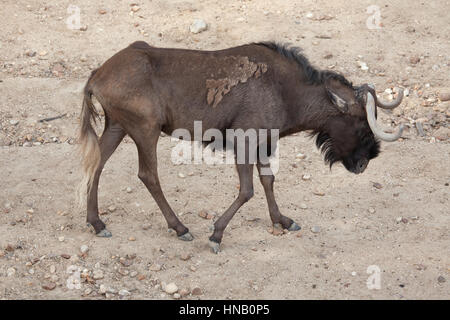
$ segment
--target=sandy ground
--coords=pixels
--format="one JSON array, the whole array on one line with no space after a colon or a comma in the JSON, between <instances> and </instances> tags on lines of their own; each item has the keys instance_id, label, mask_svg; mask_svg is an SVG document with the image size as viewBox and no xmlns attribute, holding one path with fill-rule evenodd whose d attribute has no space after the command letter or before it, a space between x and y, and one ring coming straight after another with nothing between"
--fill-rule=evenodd
<instances>
[{"instance_id":1,"label":"sandy ground","mask_svg":"<svg viewBox=\"0 0 450 320\"><path fill-rule=\"evenodd\" d=\"M0 299L173 299L173 295L163 292L164 283L175 283L186 299L450 299L450 186L449 104L441 95L450 91L448 1L413 2L407 1L379 2L382 29L373 31L366 26L370 1L183 1L77 1L84 31L67 29L66 22L70 1L6 1L2 4L0 46ZM381 123L386 127L402 122L408 126L403 139L393 143L383 143L381 155L371 162L363 176L351 175L339 164L330 171L305 133L288 137L280 142L280 169L276 177L276 195L281 211L302 226L302 231L275 236L269 233L270 221L263 190L255 174L255 197L240 209L225 232L221 253L211 254L207 244L212 222L197 215L203 210L220 215L237 196L238 178L233 166L175 165L168 160L175 143L162 136L158 147L160 180L168 201L196 238L190 243L180 241L168 230L159 209L137 176L137 151L130 139L125 139L105 167L100 185L99 199L102 216L113 236L109 239L97 238L85 224L85 212L75 205L75 188L80 178L75 140L81 101L81 90L90 72L113 54L135 40L143 40L158 46L215 49L261 40L275 40L301 46L314 65L339 71L355 83L370 82L386 97L385 89L398 85L408 88L409 94L400 108L392 113L381 113ZM196 17L208 22L208 29L198 34L190 33L189 26ZM81 288L68 286L66 281L76 275L67 272L69 267L81 271ZM379 289L368 289L367 279L379 278ZM37 120L64 114L61 119L43 123ZM79 248L84 245L90 249L82 255ZM366 63L369 69L365 72L358 61ZM424 131L420 136L417 125L420 121ZM306 154L306 159L295 158L298 153ZM304 174L312 176L308 181L301 178Z\"/></svg>"}]
</instances>

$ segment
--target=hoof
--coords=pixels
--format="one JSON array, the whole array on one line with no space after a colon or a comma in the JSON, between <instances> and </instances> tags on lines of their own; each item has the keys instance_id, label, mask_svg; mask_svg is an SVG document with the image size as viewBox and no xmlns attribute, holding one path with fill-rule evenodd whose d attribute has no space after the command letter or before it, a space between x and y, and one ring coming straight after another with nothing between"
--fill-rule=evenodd
<instances>
[{"instance_id":1,"label":"hoof","mask_svg":"<svg viewBox=\"0 0 450 320\"><path fill-rule=\"evenodd\" d=\"M209 240L209 245L213 253L218 254L220 250L220 244L214 241Z\"/></svg>"},{"instance_id":2,"label":"hoof","mask_svg":"<svg viewBox=\"0 0 450 320\"><path fill-rule=\"evenodd\" d=\"M301 227L294 222L293 222L289 228L287 229L290 231L297 231L301 229Z\"/></svg>"},{"instance_id":3,"label":"hoof","mask_svg":"<svg viewBox=\"0 0 450 320\"><path fill-rule=\"evenodd\" d=\"M190 232L186 232L186 233L180 236L178 236L178 240L179 239L183 241L192 241L194 238Z\"/></svg>"},{"instance_id":4,"label":"hoof","mask_svg":"<svg viewBox=\"0 0 450 320\"><path fill-rule=\"evenodd\" d=\"M112 237L112 233L107 230L108 229L104 229L102 230L96 234L98 237L107 238Z\"/></svg>"}]
</instances>

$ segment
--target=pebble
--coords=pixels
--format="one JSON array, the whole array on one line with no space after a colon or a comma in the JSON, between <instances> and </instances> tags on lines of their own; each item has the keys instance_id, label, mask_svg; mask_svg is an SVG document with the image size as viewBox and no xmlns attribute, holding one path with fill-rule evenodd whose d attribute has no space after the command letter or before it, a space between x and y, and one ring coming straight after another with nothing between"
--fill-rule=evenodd
<instances>
[{"instance_id":1,"label":"pebble","mask_svg":"<svg viewBox=\"0 0 450 320\"><path fill-rule=\"evenodd\" d=\"M119 291L119 295L122 296L128 296L132 294L127 290L123 289L122 289Z\"/></svg>"},{"instance_id":2,"label":"pebble","mask_svg":"<svg viewBox=\"0 0 450 320\"><path fill-rule=\"evenodd\" d=\"M307 174L305 174L302 176L302 180L307 181L309 181L311 179L311 175Z\"/></svg>"},{"instance_id":3,"label":"pebble","mask_svg":"<svg viewBox=\"0 0 450 320\"><path fill-rule=\"evenodd\" d=\"M314 195L320 196L324 196L325 194L324 192L317 189L316 188L313 192Z\"/></svg>"},{"instance_id":4,"label":"pebble","mask_svg":"<svg viewBox=\"0 0 450 320\"><path fill-rule=\"evenodd\" d=\"M131 271L133 272L130 272L130 277L136 277L138 274L139 273L135 271Z\"/></svg>"},{"instance_id":5,"label":"pebble","mask_svg":"<svg viewBox=\"0 0 450 320\"><path fill-rule=\"evenodd\" d=\"M193 295L202 295L202 291L201 288L197 287L193 289L191 293Z\"/></svg>"},{"instance_id":6,"label":"pebble","mask_svg":"<svg viewBox=\"0 0 450 320\"><path fill-rule=\"evenodd\" d=\"M186 261L190 259L191 257L192 256L188 253L182 253L180 257L181 260Z\"/></svg>"},{"instance_id":7,"label":"pebble","mask_svg":"<svg viewBox=\"0 0 450 320\"><path fill-rule=\"evenodd\" d=\"M182 288L184 289L179 290L179 294L183 297L187 296L190 293L188 289Z\"/></svg>"},{"instance_id":8,"label":"pebble","mask_svg":"<svg viewBox=\"0 0 450 320\"><path fill-rule=\"evenodd\" d=\"M439 96L438 96L441 101L449 101L450 99L450 92L446 92L444 93L440 93Z\"/></svg>"},{"instance_id":9,"label":"pebble","mask_svg":"<svg viewBox=\"0 0 450 320\"><path fill-rule=\"evenodd\" d=\"M127 239L130 241L136 241L136 238L133 236L131 236Z\"/></svg>"},{"instance_id":10,"label":"pebble","mask_svg":"<svg viewBox=\"0 0 450 320\"><path fill-rule=\"evenodd\" d=\"M8 122L12 125L17 125L19 122L19 120L18 120L13 119Z\"/></svg>"},{"instance_id":11,"label":"pebble","mask_svg":"<svg viewBox=\"0 0 450 320\"><path fill-rule=\"evenodd\" d=\"M7 269L7 276L10 277L14 276L16 273L16 272L15 268L11 268L13 267Z\"/></svg>"},{"instance_id":12,"label":"pebble","mask_svg":"<svg viewBox=\"0 0 450 320\"><path fill-rule=\"evenodd\" d=\"M65 240L64 236L61 236L57 239L61 242L63 242Z\"/></svg>"},{"instance_id":13,"label":"pebble","mask_svg":"<svg viewBox=\"0 0 450 320\"><path fill-rule=\"evenodd\" d=\"M368 212L372 214L375 213L375 209L371 207L369 207Z\"/></svg>"},{"instance_id":14,"label":"pebble","mask_svg":"<svg viewBox=\"0 0 450 320\"><path fill-rule=\"evenodd\" d=\"M56 284L53 282L46 282L48 283L44 283L42 286L43 289L48 290L49 290L49 291L54 289L56 288Z\"/></svg>"},{"instance_id":15,"label":"pebble","mask_svg":"<svg viewBox=\"0 0 450 320\"><path fill-rule=\"evenodd\" d=\"M306 157L306 155L302 153L298 153L296 156L297 159L305 159Z\"/></svg>"},{"instance_id":16,"label":"pebble","mask_svg":"<svg viewBox=\"0 0 450 320\"><path fill-rule=\"evenodd\" d=\"M127 187L126 190L127 193L131 193L132 192L132 188L131 187Z\"/></svg>"},{"instance_id":17,"label":"pebble","mask_svg":"<svg viewBox=\"0 0 450 320\"><path fill-rule=\"evenodd\" d=\"M132 5L131 7L131 11L134 12L136 12L140 10L140 7L136 5Z\"/></svg>"},{"instance_id":18,"label":"pebble","mask_svg":"<svg viewBox=\"0 0 450 320\"><path fill-rule=\"evenodd\" d=\"M104 278L104 274L102 270L101 270L98 269L93 271L93 279L95 280L99 280Z\"/></svg>"},{"instance_id":19,"label":"pebble","mask_svg":"<svg viewBox=\"0 0 450 320\"><path fill-rule=\"evenodd\" d=\"M209 213L205 210L201 210L198 215L203 218L206 219L210 220L211 219L215 216L214 215Z\"/></svg>"},{"instance_id":20,"label":"pebble","mask_svg":"<svg viewBox=\"0 0 450 320\"><path fill-rule=\"evenodd\" d=\"M161 270L162 266L159 264L154 263L154 264L151 265L149 269L150 271L154 271L156 272Z\"/></svg>"},{"instance_id":21,"label":"pebble","mask_svg":"<svg viewBox=\"0 0 450 320\"><path fill-rule=\"evenodd\" d=\"M92 293L92 289L91 288L87 288L84 292L84 296L87 296L91 294Z\"/></svg>"},{"instance_id":22,"label":"pebble","mask_svg":"<svg viewBox=\"0 0 450 320\"><path fill-rule=\"evenodd\" d=\"M311 226L311 231L314 233L319 233L321 230L322 229L318 226L313 226L312 228Z\"/></svg>"},{"instance_id":23,"label":"pebble","mask_svg":"<svg viewBox=\"0 0 450 320\"><path fill-rule=\"evenodd\" d=\"M173 296L174 299L180 299L181 297L182 296L178 293L175 293Z\"/></svg>"},{"instance_id":24,"label":"pebble","mask_svg":"<svg viewBox=\"0 0 450 320\"><path fill-rule=\"evenodd\" d=\"M443 283L447 281L446 280L445 277L441 276L440 275L437 279L437 280L439 283Z\"/></svg>"},{"instance_id":25,"label":"pebble","mask_svg":"<svg viewBox=\"0 0 450 320\"><path fill-rule=\"evenodd\" d=\"M189 26L191 27L189 28L191 33L197 34L206 30L207 30L207 25L205 21L201 19L195 19L193 23Z\"/></svg>"},{"instance_id":26,"label":"pebble","mask_svg":"<svg viewBox=\"0 0 450 320\"><path fill-rule=\"evenodd\" d=\"M397 217L396 220L397 223L401 222L403 218L401 217Z\"/></svg>"},{"instance_id":27,"label":"pebble","mask_svg":"<svg viewBox=\"0 0 450 320\"><path fill-rule=\"evenodd\" d=\"M301 203L300 206L301 209L307 209L308 207L305 203Z\"/></svg>"},{"instance_id":28,"label":"pebble","mask_svg":"<svg viewBox=\"0 0 450 320\"><path fill-rule=\"evenodd\" d=\"M112 213L112 212L116 211L116 206L112 205L108 207L108 211Z\"/></svg>"},{"instance_id":29,"label":"pebble","mask_svg":"<svg viewBox=\"0 0 450 320\"><path fill-rule=\"evenodd\" d=\"M70 255L66 254L61 254L61 257L65 259L69 259L72 257Z\"/></svg>"},{"instance_id":30,"label":"pebble","mask_svg":"<svg viewBox=\"0 0 450 320\"><path fill-rule=\"evenodd\" d=\"M83 254L85 254L89 251L89 247L86 245L82 245L80 248L80 252Z\"/></svg>"},{"instance_id":31,"label":"pebble","mask_svg":"<svg viewBox=\"0 0 450 320\"><path fill-rule=\"evenodd\" d=\"M368 71L369 69L369 68L366 63L367 62L359 61L359 60L357 61L358 65L362 71Z\"/></svg>"},{"instance_id":32,"label":"pebble","mask_svg":"<svg viewBox=\"0 0 450 320\"><path fill-rule=\"evenodd\" d=\"M164 291L169 294L172 294L177 292L178 290L178 288L175 283L172 282L172 283L167 284L162 286Z\"/></svg>"},{"instance_id":33,"label":"pebble","mask_svg":"<svg viewBox=\"0 0 450 320\"><path fill-rule=\"evenodd\" d=\"M420 57L418 56L413 56L411 57L410 57L409 61L410 63L415 65L416 64L420 62Z\"/></svg>"}]
</instances>

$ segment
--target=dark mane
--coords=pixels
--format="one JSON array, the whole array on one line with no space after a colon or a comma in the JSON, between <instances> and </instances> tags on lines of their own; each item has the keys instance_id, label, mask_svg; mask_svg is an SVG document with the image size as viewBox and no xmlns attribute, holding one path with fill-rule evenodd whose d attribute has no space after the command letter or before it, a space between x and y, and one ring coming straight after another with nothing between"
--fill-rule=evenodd
<instances>
[{"instance_id":1,"label":"dark mane","mask_svg":"<svg viewBox=\"0 0 450 320\"><path fill-rule=\"evenodd\" d=\"M344 76L336 72L328 70L319 70L312 66L306 57L301 53L302 49L298 47L292 46L287 45L289 44L280 44L273 42L262 42L253 44L258 45L264 46L272 50L277 52L283 56L289 59L296 61L299 66L301 66L305 76L306 81L310 84L314 85L323 84L327 80L331 79L336 80L347 86L352 87L352 83L347 80Z\"/></svg>"}]
</instances>

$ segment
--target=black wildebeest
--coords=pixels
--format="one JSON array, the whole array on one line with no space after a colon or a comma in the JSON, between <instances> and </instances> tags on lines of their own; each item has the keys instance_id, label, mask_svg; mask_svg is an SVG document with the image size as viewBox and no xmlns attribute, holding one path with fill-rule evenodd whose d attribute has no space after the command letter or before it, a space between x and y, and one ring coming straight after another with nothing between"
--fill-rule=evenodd
<instances>
[{"instance_id":1,"label":"black wildebeest","mask_svg":"<svg viewBox=\"0 0 450 320\"><path fill-rule=\"evenodd\" d=\"M99 236L108 237L112 234L105 229L105 224L99 219L97 194L99 179L104 165L126 134L134 140L139 154L139 177L149 190L162 212L170 228L183 240L193 240L192 236L173 211L164 196L158 179L156 147L161 132L171 135L175 129L184 128L192 132L195 121L202 121L203 129L215 128L221 131L228 129L278 129L280 137L306 130L317 136L316 143L324 154L325 161L331 165L339 161L351 172L358 174L364 171L369 161L379 155L379 139L392 142L401 136L402 127L394 134L384 132L376 125L376 106L391 109L399 105L402 99L402 92L390 103L378 101L373 87L369 85L353 86L344 76L332 71L322 71L313 67L297 48L291 48L270 42L249 44L218 51L205 51L159 48L152 47L144 42L135 42L112 57L92 73L85 87L81 119L80 138L87 191L87 221ZM214 231L210 239L213 250L218 253L224 230L238 209L253 196L253 186L252 175L254 163L236 163L240 184L239 196L214 224ZM258 158L256 164L267 199L271 220L275 226L294 231L300 228L293 220L281 214L275 200L273 188L274 174L261 174L261 169L267 169L271 166ZM92 100L92 95L98 100L104 110L105 118L104 131L99 141L90 121L98 115Z\"/></svg>"}]
</instances>

